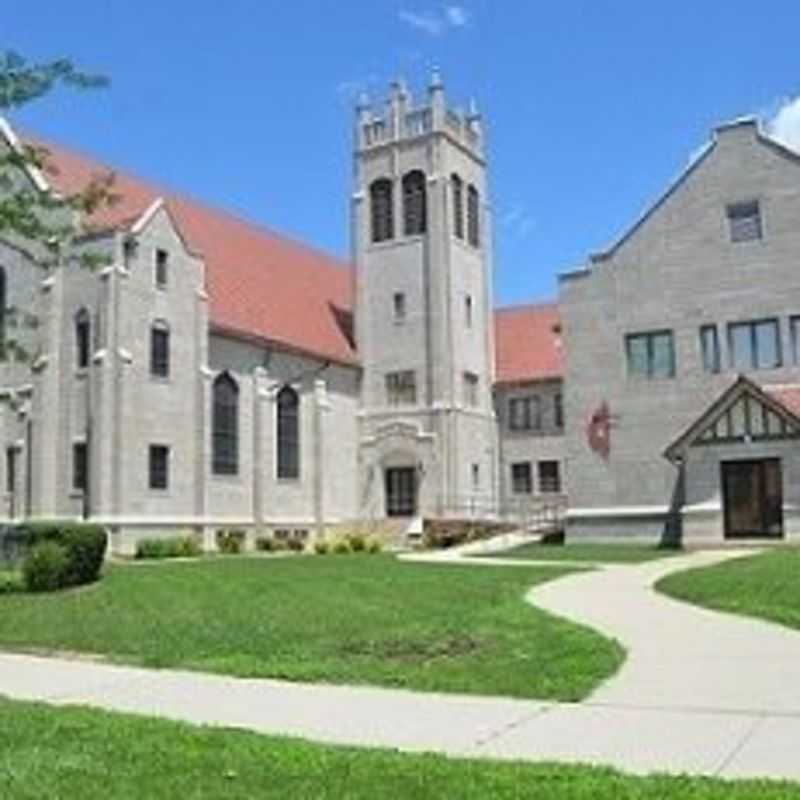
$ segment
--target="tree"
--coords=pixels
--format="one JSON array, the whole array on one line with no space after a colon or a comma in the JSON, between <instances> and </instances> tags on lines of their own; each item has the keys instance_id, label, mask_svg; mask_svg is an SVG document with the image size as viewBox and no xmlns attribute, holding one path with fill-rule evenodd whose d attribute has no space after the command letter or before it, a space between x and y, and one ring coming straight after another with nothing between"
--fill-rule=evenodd
<instances>
[{"instance_id":1,"label":"tree","mask_svg":"<svg viewBox=\"0 0 800 800\"><path fill-rule=\"evenodd\" d=\"M93 268L105 260L91 249L74 247L81 233L79 219L116 200L111 190L115 179L112 173L97 175L81 190L70 195L43 190L27 181L19 181L21 171L35 169L45 176L55 173L46 148L23 143L18 148L10 147L0 151L0 239L25 242L28 250L43 266L50 268L60 266L68 262ZM43 63L31 63L14 51L0 52L0 116L41 98L60 86L82 89L100 88L109 85L106 78L81 72L68 60L59 60ZM16 360L27 361L30 357L17 338L5 335L10 328L37 327L37 317L29 311L8 306L1 309L3 335L0 344L0 359L13 354Z\"/></svg>"}]
</instances>

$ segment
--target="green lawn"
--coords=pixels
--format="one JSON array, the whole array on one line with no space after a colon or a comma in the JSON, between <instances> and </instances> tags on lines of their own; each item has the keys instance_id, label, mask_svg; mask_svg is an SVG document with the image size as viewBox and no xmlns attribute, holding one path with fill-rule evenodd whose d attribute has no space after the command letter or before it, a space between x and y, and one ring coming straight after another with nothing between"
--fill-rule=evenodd
<instances>
[{"instance_id":1,"label":"green lawn","mask_svg":"<svg viewBox=\"0 0 800 800\"><path fill-rule=\"evenodd\" d=\"M333 747L233 730L207 728L79 708L51 708L35 704L0 701L0 797L11 800L73 797L82 800L138 800L142 798L181 798L185 800L276 798L319 800L394 798L420 800L446 798L462 800L665 800L789 800L800 797L800 785L766 781L726 782L721 780L674 777L635 777L600 768L449 759L443 756L402 754L394 751Z\"/></svg>"},{"instance_id":2,"label":"green lawn","mask_svg":"<svg viewBox=\"0 0 800 800\"><path fill-rule=\"evenodd\" d=\"M769 620L800 629L800 548L781 548L707 567L692 569L667 576L657 583L657 589L671 596L710 608Z\"/></svg>"},{"instance_id":3,"label":"green lawn","mask_svg":"<svg viewBox=\"0 0 800 800\"><path fill-rule=\"evenodd\" d=\"M179 667L251 677L408 687L415 689L567 700L580 699L617 670L624 657L619 645L590 630L552 616L525 603L522 597L532 585L565 574L566 569L527 567L505 569L402 563L390 556L307 556L278 559L231 557L177 564L122 565L108 568L102 581L92 586L49 595L0 595L0 646L15 649L39 648L101 654L120 660L155 667Z\"/></svg>"},{"instance_id":4,"label":"green lawn","mask_svg":"<svg viewBox=\"0 0 800 800\"><path fill-rule=\"evenodd\" d=\"M681 550L660 548L654 545L635 543L567 543L563 545L554 544L528 543L500 553L494 553L491 557L525 559L547 561L569 561L591 563L639 563L680 554Z\"/></svg>"}]
</instances>

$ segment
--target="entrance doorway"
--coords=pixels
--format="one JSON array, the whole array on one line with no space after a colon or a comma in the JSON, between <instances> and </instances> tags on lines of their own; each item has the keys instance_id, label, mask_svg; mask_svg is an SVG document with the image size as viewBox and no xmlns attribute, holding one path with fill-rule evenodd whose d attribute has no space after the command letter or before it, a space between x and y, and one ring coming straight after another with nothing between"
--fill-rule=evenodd
<instances>
[{"instance_id":1,"label":"entrance doorway","mask_svg":"<svg viewBox=\"0 0 800 800\"><path fill-rule=\"evenodd\" d=\"M388 517L411 517L417 514L417 470L413 467L394 467L385 469L385 495L386 513Z\"/></svg>"},{"instance_id":2,"label":"entrance doorway","mask_svg":"<svg viewBox=\"0 0 800 800\"><path fill-rule=\"evenodd\" d=\"M779 459L754 460L722 462L721 467L725 533L726 538L758 537L779 538L783 536L783 501L781 464Z\"/></svg>"}]
</instances>

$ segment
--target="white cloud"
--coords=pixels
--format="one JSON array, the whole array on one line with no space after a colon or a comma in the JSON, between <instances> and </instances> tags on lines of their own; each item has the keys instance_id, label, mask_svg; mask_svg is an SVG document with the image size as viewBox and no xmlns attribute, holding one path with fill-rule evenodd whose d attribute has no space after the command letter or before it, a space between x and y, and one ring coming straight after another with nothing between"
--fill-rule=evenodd
<instances>
[{"instance_id":1,"label":"white cloud","mask_svg":"<svg viewBox=\"0 0 800 800\"><path fill-rule=\"evenodd\" d=\"M800 152L800 96L785 99L771 118L766 123L767 131L772 138L791 148Z\"/></svg>"},{"instance_id":2,"label":"white cloud","mask_svg":"<svg viewBox=\"0 0 800 800\"><path fill-rule=\"evenodd\" d=\"M398 14L401 21L429 36L438 37L454 29L463 28L469 25L470 19L470 12L463 5L449 4L437 10L428 10L416 12L402 9Z\"/></svg>"},{"instance_id":3,"label":"white cloud","mask_svg":"<svg viewBox=\"0 0 800 800\"><path fill-rule=\"evenodd\" d=\"M527 238L536 228L536 221L533 216L523 204L517 203L507 209L502 211L499 216L499 223L502 228L514 236L523 239Z\"/></svg>"}]
</instances>

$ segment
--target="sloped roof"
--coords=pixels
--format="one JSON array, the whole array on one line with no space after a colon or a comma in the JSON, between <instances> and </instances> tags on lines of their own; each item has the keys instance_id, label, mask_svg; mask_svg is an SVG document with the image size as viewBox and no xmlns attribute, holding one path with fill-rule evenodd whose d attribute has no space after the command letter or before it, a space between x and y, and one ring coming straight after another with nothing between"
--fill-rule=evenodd
<instances>
[{"instance_id":1,"label":"sloped roof","mask_svg":"<svg viewBox=\"0 0 800 800\"><path fill-rule=\"evenodd\" d=\"M358 362L349 334L352 299L352 271L346 263L251 223L99 164L90 159L49 143L41 143L50 152L47 179L54 188L65 193L78 192L93 177L112 171L116 175L112 191L118 198L117 202L99 209L89 221L89 227L103 229L129 227L161 196L189 247L205 260L212 326L232 334L265 340L340 363L353 364Z\"/></svg>"},{"instance_id":2,"label":"sloped roof","mask_svg":"<svg viewBox=\"0 0 800 800\"><path fill-rule=\"evenodd\" d=\"M763 387L766 393L772 397L793 414L800 417L800 384L785 384L781 385L766 385Z\"/></svg>"},{"instance_id":3,"label":"sloped roof","mask_svg":"<svg viewBox=\"0 0 800 800\"><path fill-rule=\"evenodd\" d=\"M510 384L561 378L563 373L563 355L561 343L561 320L558 306L555 302L532 305L516 306L496 309L495 317L496 384Z\"/></svg>"}]
</instances>

